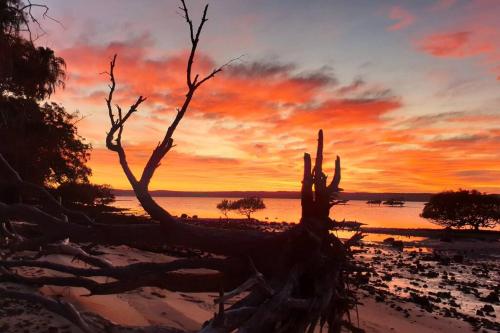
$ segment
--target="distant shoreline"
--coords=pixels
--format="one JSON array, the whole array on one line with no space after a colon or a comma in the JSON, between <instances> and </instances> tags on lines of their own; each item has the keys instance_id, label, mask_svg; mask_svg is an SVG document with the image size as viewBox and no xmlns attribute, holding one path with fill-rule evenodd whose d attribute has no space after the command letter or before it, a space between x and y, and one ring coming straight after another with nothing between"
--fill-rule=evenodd
<instances>
[{"instance_id":1,"label":"distant shoreline","mask_svg":"<svg viewBox=\"0 0 500 333\"><path fill-rule=\"evenodd\" d=\"M365 233L376 234L382 234L415 237L440 238L445 238L449 237L454 238L474 239L479 239L500 240L500 231L498 230L485 229L477 231L464 229L460 230L431 229L427 228L395 228L373 227L361 227L360 230Z\"/></svg>"},{"instance_id":2,"label":"distant shoreline","mask_svg":"<svg viewBox=\"0 0 500 333\"><path fill-rule=\"evenodd\" d=\"M251 196L255 196L263 198L292 199L300 199L300 192L296 191L209 191L203 192L179 191L157 190L155 191L149 191L153 197L194 197L239 198ZM341 200L362 200L366 201L371 200L383 200L396 199L411 202L427 202L434 193L382 193L360 192L341 192L337 198ZM116 196L134 196L134 192L131 190L125 190L116 189L112 192Z\"/></svg>"}]
</instances>

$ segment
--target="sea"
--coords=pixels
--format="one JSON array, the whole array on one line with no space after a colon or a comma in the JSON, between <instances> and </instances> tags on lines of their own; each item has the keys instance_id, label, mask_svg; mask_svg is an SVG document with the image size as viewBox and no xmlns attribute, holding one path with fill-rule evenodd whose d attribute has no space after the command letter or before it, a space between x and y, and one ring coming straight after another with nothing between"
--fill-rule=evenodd
<instances>
[{"instance_id":1,"label":"sea","mask_svg":"<svg viewBox=\"0 0 500 333\"><path fill-rule=\"evenodd\" d=\"M441 227L420 216L425 202L406 202L403 207L391 207L383 205L368 205L366 201L350 200L344 205L337 205L332 208L330 217L338 221L354 221L364 223L366 227L397 228L433 228L437 229ZM157 203L173 215L180 216L184 213L190 217L194 215L201 218L223 218L222 214L215 206L224 199L235 200L235 198L197 197L155 197ZM263 198L266 208L253 214L252 217L262 221L273 222L283 222L296 223L300 220L301 208L300 199ZM128 209L133 213L145 213L134 196L117 196L114 206ZM234 211L229 213L229 218L242 218L243 216Z\"/></svg>"}]
</instances>

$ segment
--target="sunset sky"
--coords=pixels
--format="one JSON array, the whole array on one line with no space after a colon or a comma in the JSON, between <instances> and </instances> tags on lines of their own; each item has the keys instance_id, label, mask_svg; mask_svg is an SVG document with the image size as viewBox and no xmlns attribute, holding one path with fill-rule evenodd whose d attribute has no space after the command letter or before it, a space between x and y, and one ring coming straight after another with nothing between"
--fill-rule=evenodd
<instances>
[{"instance_id":1,"label":"sunset sky","mask_svg":"<svg viewBox=\"0 0 500 333\"><path fill-rule=\"evenodd\" d=\"M176 146L166 157L151 184L152 189L190 190L297 190L300 186L303 152L314 152L317 129L325 130L326 170L330 174L335 155L341 155L343 170L342 187L347 191L392 191L431 192L462 187L500 193L500 0L341 1L267 0L211 0L208 14L209 19L201 37L200 51L195 61L195 71L203 74L233 58L243 56L200 89L174 137ZM114 153L106 150L104 143L109 124L104 99L107 93L107 76L99 74L107 70L111 57L117 52L117 102L125 109L141 94L149 98L126 124L123 141L132 167L138 173L168 126L186 91L185 74L186 54L190 46L188 28L174 0L162 1L45 0L52 14L62 25L44 19L43 24L47 34L37 42L52 48L67 61L68 78L65 90L60 90L50 98L85 117L78 123L79 131L94 147L90 162L94 182L109 184L116 188L129 188ZM197 24L205 1L187 0L192 16Z\"/></svg>"}]
</instances>

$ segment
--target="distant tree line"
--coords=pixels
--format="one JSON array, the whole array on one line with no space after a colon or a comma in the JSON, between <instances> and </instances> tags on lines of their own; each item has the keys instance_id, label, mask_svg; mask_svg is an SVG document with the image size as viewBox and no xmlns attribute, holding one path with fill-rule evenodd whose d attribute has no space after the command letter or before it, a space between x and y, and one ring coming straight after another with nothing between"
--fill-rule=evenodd
<instances>
[{"instance_id":1,"label":"distant tree line","mask_svg":"<svg viewBox=\"0 0 500 333\"><path fill-rule=\"evenodd\" d=\"M228 213L235 210L239 212L240 214L245 216L249 219L251 219L251 214L259 210L265 209L266 207L262 199L257 197L248 197L233 201L225 199L223 200L216 206L227 219L228 217Z\"/></svg>"}]
</instances>

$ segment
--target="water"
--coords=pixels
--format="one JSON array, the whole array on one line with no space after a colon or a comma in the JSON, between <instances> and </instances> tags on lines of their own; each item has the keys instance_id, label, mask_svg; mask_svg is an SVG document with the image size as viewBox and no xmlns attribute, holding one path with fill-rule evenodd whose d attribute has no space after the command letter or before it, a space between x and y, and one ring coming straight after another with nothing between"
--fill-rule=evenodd
<instances>
[{"instance_id":1,"label":"water","mask_svg":"<svg viewBox=\"0 0 500 333\"><path fill-rule=\"evenodd\" d=\"M338 221L345 220L365 223L367 227L400 228L440 228L440 227L419 216L424 206L424 202L407 202L404 207L370 206L364 201L351 200L345 205L338 205L333 208L330 216ZM225 198L176 197L158 197L154 199L164 208L172 214L179 216L184 213L190 216L195 215L206 218L218 218L222 215L215 205ZM251 216L262 221L277 222L298 222L300 218L301 208L299 199L283 199L267 198L263 200L267 208L255 213ZM143 213L142 207L134 196L118 196L114 205L120 208L127 208L136 213ZM237 218L243 217L235 212L230 212L228 217Z\"/></svg>"}]
</instances>

